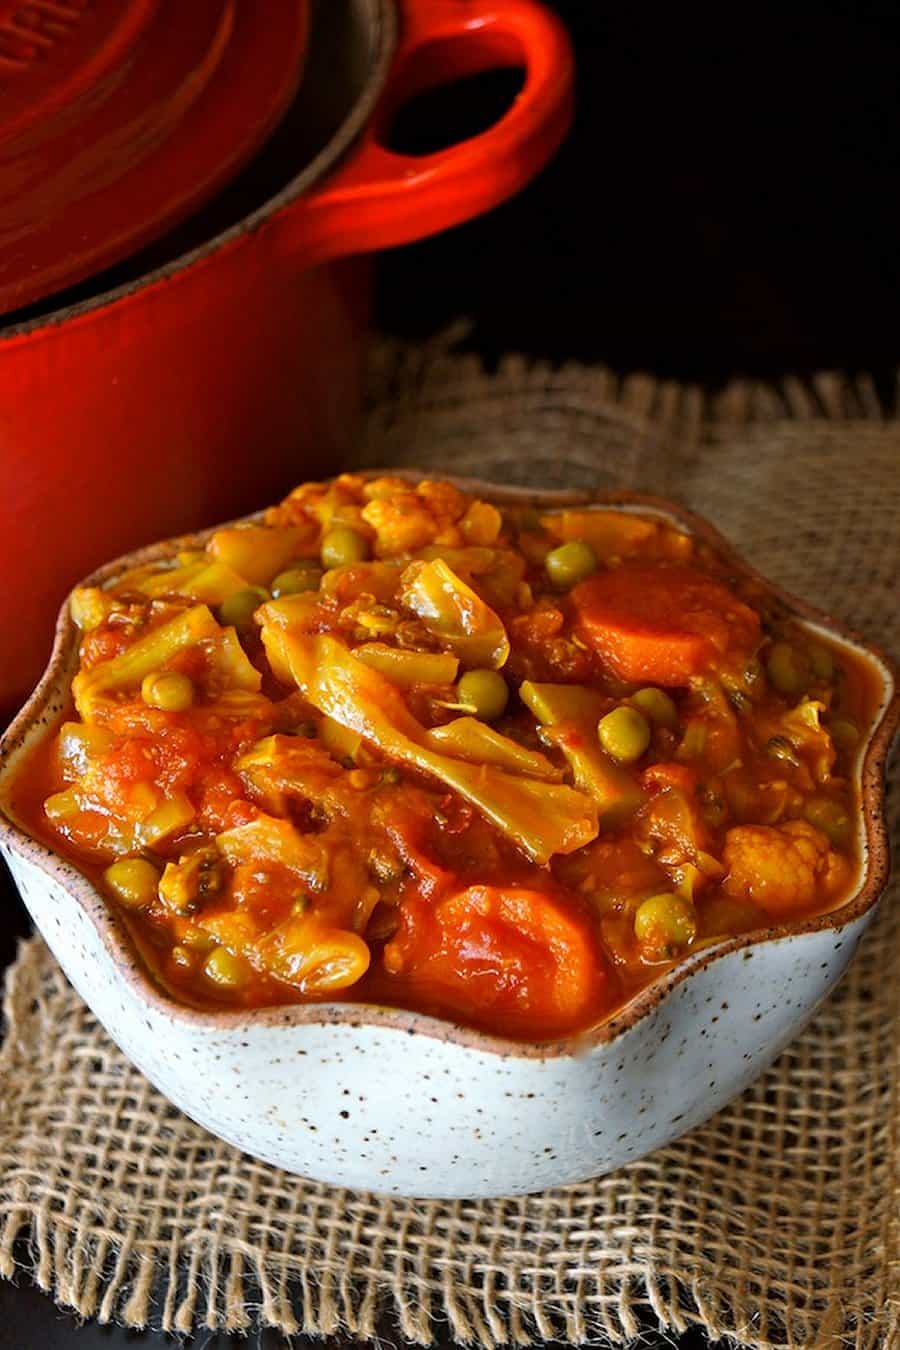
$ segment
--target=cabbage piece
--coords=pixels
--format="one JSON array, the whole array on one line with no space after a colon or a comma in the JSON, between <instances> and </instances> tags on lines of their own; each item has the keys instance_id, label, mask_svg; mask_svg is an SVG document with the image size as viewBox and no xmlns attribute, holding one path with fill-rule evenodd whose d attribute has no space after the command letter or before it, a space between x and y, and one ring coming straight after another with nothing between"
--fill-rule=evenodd
<instances>
[{"instance_id":1,"label":"cabbage piece","mask_svg":"<svg viewBox=\"0 0 900 1350\"><path fill-rule=\"evenodd\" d=\"M310 556L318 532L313 526L299 525L275 527L258 524L247 524L221 528L212 535L207 547L211 556L244 579L244 584L266 585L292 561L305 553Z\"/></svg>"},{"instance_id":2,"label":"cabbage piece","mask_svg":"<svg viewBox=\"0 0 900 1350\"><path fill-rule=\"evenodd\" d=\"M615 556L627 556L640 550L659 530L658 524L635 514L619 511L581 509L583 510L566 510L541 517L541 525L557 539L564 541L579 539L589 544L599 559L606 559Z\"/></svg>"},{"instance_id":3,"label":"cabbage piece","mask_svg":"<svg viewBox=\"0 0 900 1350\"><path fill-rule=\"evenodd\" d=\"M181 856L177 862L167 862L159 883L158 892L161 902L175 913L181 915L188 915L195 911L199 903L218 893L223 885L223 863L215 847L204 846Z\"/></svg>"},{"instance_id":4,"label":"cabbage piece","mask_svg":"<svg viewBox=\"0 0 900 1350\"><path fill-rule=\"evenodd\" d=\"M566 786L517 777L491 765L470 765L428 748L426 731L410 713L397 690L385 678L356 659L346 646L330 636L308 637L269 627L262 629L266 650L277 647L305 698L319 710L375 745L383 754L439 779L471 802L506 836L513 840L538 862L546 862L553 854L572 852L597 835L596 807L588 796Z\"/></svg>"},{"instance_id":5,"label":"cabbage piece","mask_svg":"<svg viewBox=\"0 0 900 1350\"><path fill-rule=\"evenodd\" d=\"M421 652L407 649L393 648L386 644L371 642L354 648L354 656L402 688L408 688L418 684L425 685L445 685L454 683L458 672L459 659L450 653Z\"/></svg>"},{"instance_id":6,"label":"cabbage piece","mask_svg":"<svg viewBox=\"0 0 900 1350\"><path fill-rule=\"evenodd\" d=\"M552 738L568 760L578 787L592 796L598 808L600 825L608 827L616 826L636 811L645 798L640 786L626 769L616 763L601 750L597 737L597 723L608 705L601 694L586 687L524 681L520 687L520 697L541 724L552 729Z\"/></svg>"},{"instance_id":7,"label":"cabbage piece","mask_svg":"<svg viewBox=\"0 0 900 1350\"><path fill-rule=\"evenodd\" d=\"M112 594L97 587L77 587L72 591L69 601L70 614L76 625L85 633L101 625L118 606Z\"/></svg>"},{"instance_id":8,"label":"cabbage piece","mask_svg":"<svg viewBox=\"0 0 900 1350\"><path fill-rule=\"evenodd\" d=\"M70 779L81 775L88 769L90 760L107 752L114 743L114 737L111 732L101 727L88 725L78 722L65 722L60 729L58 744L58 754L65 776Z\"/></svg>"},{"instance_id":9,"label":"cabbage piece","mask_svg":"<svg viewBox=\"0 0 900 1350\"><path fill-rule=\"evenodd\" d=\"M232 866L248 863L278 863L297 873L313 891L327 888L329 871L327 850L318 836L302 834L289 821L265 815L261 815L249 823L229 829L216 837L216 846Z\"/></svg>"},{"instance_id":10,"label":"cabbage piece","mask_svg":"<svg viewBox=\"0 0 900 1350\"><path fill-rule=\"evenodd\" d=\"M506 549L475 546L455 548L438 545L431 545L418 551L417 557L427 561L441 559L468 585L476 577L479 592L488 603L503 606L514 605L527 566L524 559L519 553Z\"/></svg>"},{"instance_id":11,"label":"cabbage piece","mask_svg":"<svg viewBox=\"0 0 900 1350\"><path fill-rule=\"evenodd\" d=\"M692 695L687 706L689 711L686 728L676 754L677 759L684 760L703 755L707 771L725 772L740 761L742 750L740 733L734 709L721 682L711 679L701 679L693 682Z\"/></svg>"},{"instance_id":12,"label":"cabbage piece","mask_svg":"<svg viewBox=\"0 0 900 1350\"><path fill-rule=\"evenodd\" d=\"M231 595L247 588L247 580L231 568L218 561L204 556L174 568L161 568L155 564L123 575L116 583L116 591L136 591L151 598L180 594L210 605L219 605Z\"/></svg>"},{"instance_id":13,"label":"cabbage piece","mask_svg":"<svg viewBox=\"0 0 900 1350\"><path fill-rule=\"evenodd\" d=\"M228 719L249 720L270 720L274 711L272 701L259 691L240 688L226 688L208 702L204 702L201 709L196 709L206 717L220 717Z\"/></svg>"},{"instance_id":14,"label":"cabbage piece","mask_svg":"<svg viewBox=\"0 0 900 1350\"><path fill-rule=\"evenodd\" d=\"M325 571L321 583L321 591L325 596L335 596L343 605L362 595L371 595L376 603L388 604L393 601L400 582L403 564L384 561L361 561L336 567Z\"/></svg>"},{"instance_id":15,"label":"cabbage piece","mask_svg":"<svg viewBox=\"0 0 900 1350\"><path fill-rule=\"evenodd\" d=\"M510 647L506 631L498 615L440 558L429 562L415 561L403 573L400 596L402 603L420 618L432 633L449 647L466 667L500 669L508 659Z\"/></svg>"},{"instance_id":16,"label":"cabbage piece","mask_svg":"<svg viewBox=\"0 0 900 1350\"><path fill-rule=\"evenodd\" d=\"M427 733L427 741L435 748L467 762L492 764L511 772L554 781L561 781L562 771L556 768L547 757L538 752L531 751L472 716L465 716L439 727L434 728Z\"/></svg>"},{"instance_id":17,"label":"cabbage piece","mask_svg":"<svg viewBox=\"0 0 900 1350\"><path fill-rule=\"evenodd\" d=\"M219 628L216 641L209 646L210 667L217 677L223 688L223 698L226 690L233 693L239 690L257 694L260 689L262 680L260 672L253 666L243 648L235 627Z\"/></svg>"},{"instance_id":18,"label":"cabbage piece","mask_svg":"<svg viewBox=\"0 0 900 1350\"><path fill-rule=\"evenodd\" d=\"M634 828L634 835L640 847L648 849L658 864L664 868L675 886L680 887L689 881L691 885L700 885L704 879L720 879L722 867L708 851L709 843L708 832L695 797L690 797L680 788L672 787L655 795L642 811ZM687 875L683 869L690 863L695 870Z\"/></svg>"},{"instance_id":19,"label":"cabbage piece","mask_svg":"<svg viewBox=\"0 0 900 1350\"><path fill-rule=\"evenodd\" d=\"M154 847L160 843L186 830L193 820L196 813L195 809L186 793L176 792L169 796L137 825L137 836L144 847Z\"/></svg>"},{"instance_id":20,"label":"cabbage piece","mask_svg":"<svg viewBox=\"0 0 900 1350\"><path fill-rule=\"evenodd\" d=\"M115 857L134 852L144 846L139 833L141 820L158 805L158 795L154 789L147 787L146 799L144 794L135 794L139 799L130 803L128 819L121 820L109 815L105 805L98 801L88 776L67 789L49 796L44 803L44 813L53 826L66 835L70 829L77 829L76 817L85 812L96 812L107 817L107 828L102 838L95 841L88 847L81 843L80 847L90 855L99 858Z\"/></svg>"},{"instance_id":21,"label":"cabbage piece","mask_svg":"<svg viewBox=\"0 0 900 1350\"><path fill-rule=\"evenodd\" d=\"M725 873L725 867L709 853L699 849L696 862L686 862L670 869L670 878L678 894L690 901L695 900L697 891L710 881L720 882Z\"/></svg>"},{"instance_id":22,"label":"cabbage piece","mask_svg":"<svg viewBox=\"0 0 900 1350\"><path fill-rule=\"evenodd\" d=\"M274 625L312 632L316 631L323 617L319 594L315 592L303 592L284 596L267 602L256 611L255 620L261 625Z\"/></svg>"},{"instance_id":23,"label":"cabbage piece","mask_svg":"<svg viewBox=\"0 0 900 1350\"><path fill-rule=\"evenodd\" d=\"M293 631L316 633L320 627L323 615L318 594L313 591L286 596L266 603L256 612L255 621L264 627L290 627ZM280 654L280 649L274 643L268 651L268 663L273 674L278 681L289 686L293 681L289 667Z\"/></svg>"},{"instance_id":24,"label":"cabbage piece","mask_svg":"<svg viewBox=\"0 0 900 1350\"><path fill-rule=\"evenodd\" d=\"M496 548L479 546L455 547L432 544L417 550L417 558L426 561L443 560L456 574L465 578L482 575L496 567L501 554Z\"/></svg>"},{"instance_id":25,"label":"cabbage piece","mask_svg":"<svg viewBox=\"0 0 900 1350\"><path fill-rule=\"evenodd\" d=\"M77 710L86 719L97 700L106 694L139 684L145 675L161 668L178 651L202 641L215 639L222 631L206 605L199 605L187 610L153 630L119 655L77 674L73 681L73 693Z\"/></svg>"},{"instance_id":26,"label":"cabbage piece","mask_svg":"<svg viewBox=\"0 0 900 1350\"><path fill-rule=\"evenodd\" d=\"M178 651L203 643L213 666L228 687L259 691L262 677L244 653L234 629L221 628L206 605L196 605L151 631L117 656L75 676L72 686L76 708L83 719L88 720L108 694L139 685L146 675L163 668Z\"/></svg>"},{"instance_id":27,"label":"cabbage piece","mask_svg":"<svg viewBox=\"0 0 900 1350\"><path fill-rule=\"evenodd\" d=\"M153 848L188 829L197 812L186 792L176 791L165 795L158 785L147 782L134 783L117 814L111 814L103 791L106 775L103 761L90 758L93 753L103 754L102 747L89 747L76 752L83 760L84 767L80 776L65 791L54 794L44 802L46 816L56 825L64 825L78 814L91 811L106 818L107 826L104 836L94 844L94 851L116 855L146 848ZM71 730L79 724L68 724L64 730L67 740L71 741ZM78 728L91 733L103 735L102 729L94 727Z\"/></svg>"},{"instance_id":28,"label":"cabbage piece","mask_svg":"<svg viewBox=\"0 0 900 1350\"><path fill-rule=\"evenodd\" d=\"M323 717L318 726L319 739L330 755L341 765L350 760L354 765L366 762L367 756L362 736L357 732L328 717Z\"/></svg>"},{"instance_id":29,"label":"cabbage piece","mask_svg":"<svg viewBox=\"0 0 900 1350\"><path fill-rule=\"evenodd\" d=\"M193 931L206 937L210 937L233 953L241 955L252 962L255 944L265 933L263 922L258 916L247 909L215 910L209 914L201 914L196 918Z\"/></svg>"},{"instance_id":30,"label":"cabbage piece","mask_svg":"<svg viewBox=\"0 0 900 1350\"><path fill-rule=\"evenodd\" d=\"M275 734L262 739L237 761L236 768L241 777L254 791L255 796L263 801L268 809L282 815L287 814L289 801L299 797L319 802L327 798L329 788L342 777L342 768L319 742L300 737Z\"/></svg>"},{"instance_id":31,"label":"cabbage piece","mask_svg":"<svg viewBox=\"0 0 900 1350\"><path fill-rule=\"evenodd\" d=\"M368 969L370 958L369 948L363 939L353 932L323 923L315 914L291 918L280 924L255 945L265 970L276 978L292 985L305 995L323 995L335 993L356 983Z\"/></svg>"}]
</instances>

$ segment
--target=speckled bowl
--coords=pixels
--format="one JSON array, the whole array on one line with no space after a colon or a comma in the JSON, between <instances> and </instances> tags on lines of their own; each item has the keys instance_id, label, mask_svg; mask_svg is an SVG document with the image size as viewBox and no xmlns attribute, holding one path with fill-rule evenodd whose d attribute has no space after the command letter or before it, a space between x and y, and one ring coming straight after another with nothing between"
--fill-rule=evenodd
<instances>
[{"instance_id":1,"label":"speckled bowl","mask_svg":"<svg viewBox=\"0 0 900 1350\"><path fill-rule=\"evenodd\" d=\"M873 916L890 866L882 812L884 760L899 717L895 676L887 660L834 621L777 591L785 607L808 627L849 648L872 668L882 694L873 730L859 752L861 875L856 892L833 914L731 938L698 952L645 989L614 1017L582 1037L541 1044L517 1044L406 1010L346 1004L280 1007L254 1011L196 1011L175 1002L152 981L118 915L75 867L31 837L17 819L14 784L18 761L57 723L76 661L77 635L66 608L60 616L49 670L0 743L0 845L33 918L74 986L130 1059L187 1115L247 1152L297 1173L342 1186L421 1196L476 1197L529 1192L605 1173L666 1143L719 1110L774 1060L840 978ZM587 504L653 513L703 537L731 558L736 569L754 576L708 524L668 502L629 494L529 493L458 480L501 503L529 498L548 508ZM143 550L94 573L94 583L205 540L205 534Z\"/></svg>"}]
</instances>

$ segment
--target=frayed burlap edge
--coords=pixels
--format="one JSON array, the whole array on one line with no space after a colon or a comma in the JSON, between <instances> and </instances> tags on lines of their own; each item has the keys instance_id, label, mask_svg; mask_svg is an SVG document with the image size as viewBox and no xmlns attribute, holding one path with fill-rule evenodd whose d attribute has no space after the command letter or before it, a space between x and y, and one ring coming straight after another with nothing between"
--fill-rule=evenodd
<instances>
[{"instance_id":1,"label":"frayed burlap edge","mask_svg":"<svg viewBox=\"0 0 900 1350\"><path fill-rule=\"evenodd\" d=\"M423 382L440 387L446 400L456 388L464 387L476 397L488 393L498 402L531 394L554 395L564 409L570 399L577 405L586 394L586 377L589 371L591 401L597 406L606 405L614 417L641 431L650 431L677 446L688 446L703 440L708 429L778 421L885 421L887 412L873 375L863 372L820 371L810 375L789 374L774 382L740 377L711 392L698 384L658 378L646 372L621 373L602 365L536 360L517 353L508 354L489 372L478 355L462 351L473 325L463 318L422 343L383 339L374 351L370 369L371 429L377 438L391 421L407 416L420 397ZM900 395L900 370L894 383Z\"/></svg>"}]
</instances>

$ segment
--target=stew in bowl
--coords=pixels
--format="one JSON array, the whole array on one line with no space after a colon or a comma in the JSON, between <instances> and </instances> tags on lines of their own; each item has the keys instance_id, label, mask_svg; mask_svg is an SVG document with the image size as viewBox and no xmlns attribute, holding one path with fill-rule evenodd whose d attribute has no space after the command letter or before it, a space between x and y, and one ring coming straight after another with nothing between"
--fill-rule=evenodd
<instances>
[{"instance_id":1,"label":"stew in bowl","mask_svg":"<svg viewBox=\"0 0 900 1350\"><path fill-rule=\"evenodd\" d=\"M710 540L643 502L553 507L471 491L451 482L348 474L325 483L305 483L259 518L213 531L205 541L74 591L70 608L81 638L69 709L52 736L44 736L16 769L16 815L29 831L88 875L124 919L156 982L178 1000L202 1010L341 1001L410 1009L519 1041L544 1042L596 1027L693 954L739 935L835 911L860 887L862 827L858 762L884 695L866 659L800 621L779 596Z\"/></svg>"}]
</instances>

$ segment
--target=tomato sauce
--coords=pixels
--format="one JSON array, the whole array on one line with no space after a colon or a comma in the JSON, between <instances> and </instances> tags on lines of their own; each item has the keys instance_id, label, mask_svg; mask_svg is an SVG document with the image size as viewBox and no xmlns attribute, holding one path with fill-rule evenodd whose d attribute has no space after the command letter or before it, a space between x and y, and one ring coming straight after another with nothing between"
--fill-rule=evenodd
<instances>
[{"instance_id":1,"label":"tomato sauce","mask_svg":"<svg viewBox=\"0 0 900 1350\"><path fill-rule=\"evenodd\" d=\"M513 1037L542 1040L587 1029L688 953L735 934L832 910L852 892L860 865L854 761L873 717L876 691L867 665L790 618L767 589L740 576L705 543L648 514L598 509L551 512L492 504L443 483L345 475L327 484L303 484L259 524L218 530L205 548L134 570L107 587L76 590L71 608L83 635L70 709L56 732L34 752L15 783L11 805L28 829L78 865L123 913L156 979L176 997L199 1006L239 1007L338 999L409 1007Z\"/></svg>"}]
</instances>

